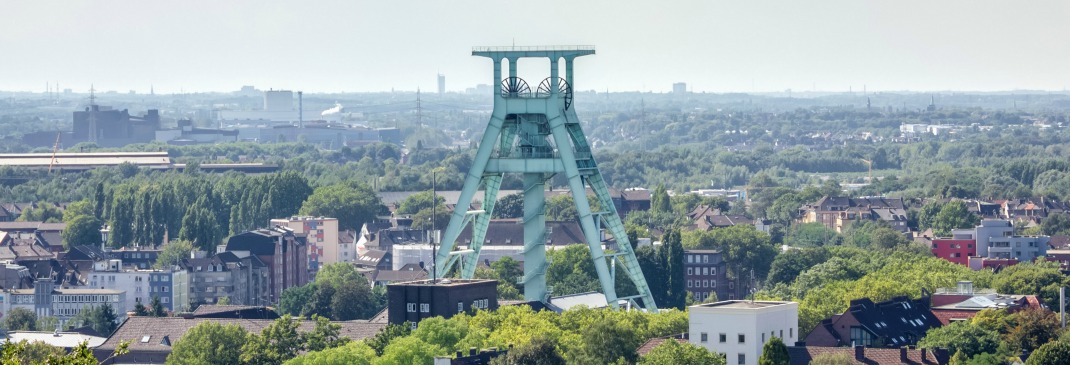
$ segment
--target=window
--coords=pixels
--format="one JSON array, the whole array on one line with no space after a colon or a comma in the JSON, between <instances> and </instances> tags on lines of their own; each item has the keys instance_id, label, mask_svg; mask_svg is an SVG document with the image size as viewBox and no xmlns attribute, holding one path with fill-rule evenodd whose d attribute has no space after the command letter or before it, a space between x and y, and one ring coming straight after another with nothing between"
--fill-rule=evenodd
<instances>
[{"instance_id":1,"label":"window","mask_svg":"<svg viewBox=\"0 0 1070 365\"><path fill-rule=\"evenodd\" d=\"M708 263L709 261L709 255L703 255L703 263Z\"/></svg>"},{"instance_id":2,"label":"window","mask_svg":"<svg viewBox=\"0 0 1070 365\"><path fill-rule=\"evenodd\" d=\"M704 343L708 342L708 335L706 332L702 332L700 335L700 340L703 344Z\"/></svg>"},{"instance_id":3,"label":"window","mask_svg":"<svg viewBox=\"0 0 1070 365\"><path fill-rule=\"evenodd\" d=\"M407 303L407 312L414 313L416 312L416 303Z\"/></svg>"},{"instance_id":4,"label":"window","mask_svg":"<svg viewBox=\"0 0 1070 365\"><path fill-rule=\"evenodd\" d=\"M690 263L694 263L693 260L693 255L687 255L687 262Z\"/></svg>"},{"instance_id":5,"label":"window","mask_svg":"<svg viewBox=\"0 0 1070 365\"><path fill-rule=\"evenodd\" d=\"M703 280L703 286L704 288L708 288L709 286L709 280Z\"/></svg>"},{"instance_id":6,"label":"window","mask_svg":"<svg viewBox=\"0 0 1070 365\"><path fill-rule=\"evenodd\" d=\"M687 275L693 275L693 268L689 268L691 267L687 268Z\"/></svg>"},{"instance_id":7,"label":"window","mask_svg":"<svg viewBox=\"0 0 1070 365\"><path fill-rule=\"evenodd\" d=\"M428 303L421 303L420 306L420 312L424 313L428 313L430 312Z\"/></svg>"},{"instance_id":8,"label":"window","mask_svg":"<svg viewBox=\"0 0 1070 365\"><path fill-rule=\"evenodd\" d=\"M412 330L416 330L417 328L417 323L413 322L412 324L411 322L411 326L410 329Z\"/></svg>"},{"instance_id":9,"label":"window","mask_svg":"<svg viewBox=\"0 0 1070 365\"><path fill-rule=\"evenodd\" d=\"M873 339L869 333L865 331L862 327L856 326L852 326L850 329L850 342L856 346L869 346L873 343Z\"/></svg>"},{"instance_id":10,"label":"window","mask_svg":"<svg viewBox=\"0 0 1070 365\"><path fill-rule=\"evenodd\" d=\"M717 271L716 267L712 267L714 268L710 268L710 275L716 276L717 275Z\"/></svg>"},{"instance_id":11,"label":"window","mask_svg":"<svg viewBox=\"0 0 1070 365\"><path fill-rule=\"evenodd\" d=\"M687 287L690 287L688 288L692 287L693 282L691 281L693 280L688 280L687 283Z\"/></svg>"},{"instance_id":12,"label":"window","mask_svg":"<svg viewBox=\"0 0 1070 365\"><path fill-rule=\"evenodd\" d=\"M740 344L744 344L745 342L745 334L738 334L738 343Z\"/></svg>"},{"instance_id":13,"label":"window","mask_svg":"<svg viewBox=\"0 0 1070 365\"><path fill-rule=\"evenodd\" d=\"M779 337L781 338L785 337L783 335L783 330L781 330L783 329L779 330Z\"/></svg>"},{"instance_id":14,"label":"window","mask_svg":"<svg viewBox=\"0 0 1070 365\"><path fill-rule=\"evenodd\" d=\"M766 338L764 332L761 335L761 342L764 344L766 342Z\"/></svg>"},{"instance_id":15,"label":"window","mask_svg":"<svg viewBox=\"0 0 1070 365\"><path fill-rule=\"evenodd\" d=\"M720 333L719 336L719 343L725 343L727 342L726 337L727 339L726 333Z\"/></svg>"},{"instance_id":16,"label":"window","mask_svg":"<svg viewBox=\"0 0 1070 365\"><path fill-rule=\"evenodd\" d=\"M716 288L717 284L717 281L715 280L711 280L711 286L712 288Z\"/></svg>"},{"instance_id":17,"label":"window","mask_svg":"<svg viewBox=\"0 0 1070 365\"><path fill-rule=\"evenodd\" d=\"M702 267L702 275L709 275L709 268L704 267L703 269Z\"/></svg>"},{"instance_id":18,"label":"window","mask_svg":"<svg viewBox=\"0 0 1070 365\"><path fill-rule=\"evenodd\" d=\"M746 358L744 353L738 353L737 360L739 365L744 365L746 360L744 359Z\"/></svg>"},{"instance_id":19,"label":"window","mask_svg":"<svg viewBox=\"0 0 1070 365\"><path fill-rule=\"evenodd\" d=\"M794 328L792 327L790 328L789 329L789 337L794 337L794 333L793 332Z\"/></svg>"},{"instance_id":20,"label":"window","mask_svg":"<svg viewBox=\"0 0 1070 365\"><path fill-rule=\"evenodd\" d=\"M463 301L458 301L457 304L457 309L458 313L460 313L464 311Z\"/></svg>"}]
</instances>

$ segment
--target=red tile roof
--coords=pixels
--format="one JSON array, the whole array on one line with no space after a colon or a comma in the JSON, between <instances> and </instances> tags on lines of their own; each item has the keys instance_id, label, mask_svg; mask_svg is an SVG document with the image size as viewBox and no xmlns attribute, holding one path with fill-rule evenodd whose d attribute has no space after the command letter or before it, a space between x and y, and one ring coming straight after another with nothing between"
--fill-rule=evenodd
<instances>
[{"instance_id":1,"label":"red tile roof","mask_svg":"<svg viewBox=\"0 0 1070 365\"><path fill-rule=\"evenodd\" d=\"M822 347L809 346L805 347L788 347L791 365L805 365L810 363L814 357L826 354L847 353L853 364L869 365L874 364L909 364L920 365L924 364L939 365L944 365L948 363L950 357L945 350L940 349L929 351L918 349L863 348L861 358L856 357L857 348L849 347ZM923 351L926 355L923 362L922 356ZM905 354L906 360L902 359Z\"/></svg>"}]
</instances>

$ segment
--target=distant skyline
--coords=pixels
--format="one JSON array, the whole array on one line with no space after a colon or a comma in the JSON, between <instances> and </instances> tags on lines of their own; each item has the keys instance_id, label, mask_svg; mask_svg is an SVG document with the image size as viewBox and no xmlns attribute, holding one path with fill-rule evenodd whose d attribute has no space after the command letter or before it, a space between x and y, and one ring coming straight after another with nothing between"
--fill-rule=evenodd
<instances>
[{"instance_id":1,"label":"distant skyline","mask_svg":"<svg viewBox=\"0 0 1070 365\"><path fill-rule=\"evenodd\" d=\"M1070 83L1070 41L1070 2L1059 0L1017 2L984 0L890 1L833 0L810 2L783 0L729 1L477 1L473 0L313 1L215 1L149 2L132 0L0 2L5 21L0 24L0 90L44 92L46 83L86 93L92 83L100 91L149 93L150 84L158 94L238 90L242 85L313 92L362 92L398 90L436 92L436 74L444 74L449 92L492 82L490 60L469 56L473 45L595 45L598 54L577 59L576 85L577 90L666 92L674 82L686 82L694 92L863 91L937 91L1066 90ZM549 73L541 67L521 62L520 75L534 85Z\"/></svg>"}]
</instances>

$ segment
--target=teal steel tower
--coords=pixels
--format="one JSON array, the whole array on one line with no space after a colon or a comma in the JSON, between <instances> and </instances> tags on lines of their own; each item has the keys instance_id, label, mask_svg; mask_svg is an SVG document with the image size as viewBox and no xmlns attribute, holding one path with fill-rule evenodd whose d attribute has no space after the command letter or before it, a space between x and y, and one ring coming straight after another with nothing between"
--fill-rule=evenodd
<instances>
[{"instance_id":1,"label":"teal steel tower","mask_svg":"<svg viewBox=\"0 0 1070 365\"><path fill-rule=\"evenodd\" d=\"M557 173L566 176L577 209L580 225L607 302L616 308L620 299L636 305L638 299L647 311L658 311L603 178L599 171L573 105L573 66L575 58L596 53L593 46L518 47L475 47L471 55L490 58L493 62L493 83L500 86L494 97L493 111L454 211L435 258L434 271L440 277L458 263L461 277L470 279L474 273L504 174L521 174L523 182L524 275L517 279L524 287L525 300L546 301L550 293L545 276L549 263L546 258L545 183ZM545 58L550 60L549 77L542 80L534 92L525 80L517 77L517 63L519 58ZM616 270L622 270L635 285L638 295L618 297L615 288ZM618 250L607 254L601 243L602 226L615 238ZM459 249L456 240L468 223L473 225L471 242L467 248ZM467 210L479 188L483 189L482 210ZM586 190L589 186L601 211L593 211ZM562 59L564 64L564 76L559 75ZM508 74L503 76L503 65L506 61Z\"/></svg>"}]
</instances>

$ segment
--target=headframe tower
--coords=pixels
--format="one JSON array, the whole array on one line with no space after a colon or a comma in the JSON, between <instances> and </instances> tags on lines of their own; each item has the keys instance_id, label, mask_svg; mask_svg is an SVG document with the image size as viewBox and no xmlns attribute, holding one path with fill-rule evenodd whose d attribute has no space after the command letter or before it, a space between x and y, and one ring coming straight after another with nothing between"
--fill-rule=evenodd
<instances>
[{"instance_id":1,"label":"headframe tower","mask_svg":"<svg viewBox=\"0 0 1070 365\"><path fill-rule=\"evenodd\" d=\"M525 300L546 301L549 294L545 275L549 264L546 257L545 183L557 173L566 176L578 212L579 222L603 291L609 304L617 308L619 299L634 303L637 298L648 311L658 310L611 198L608 188L599 171L573 106L574 58L595 54L594 46L506 47L474 47L471 55L490 58L493 62L493 83L500 87L494 94L493 111L460 195L436 256L434 269L440 278L459 262L461 277L473 277L504 173L523 175L524 275L517 280L524 285ZM534 91L525 80L517 77L517 63L520 58L545 58L550 60L549 77L542 80ZM615 289L616 269L622 269L637 289L638 295L618 297ZM600 243L602 226L616 239L617 252L607 253ZM458 249L457 240L463 229L472 223L472 241L466 249ZM479 188L483 189L482 210L467 210ZM590 187L601 211L593 211L586 190ZM560 75L562 59L564 63L564 76Z\"/></svg>"}]
</instances>

